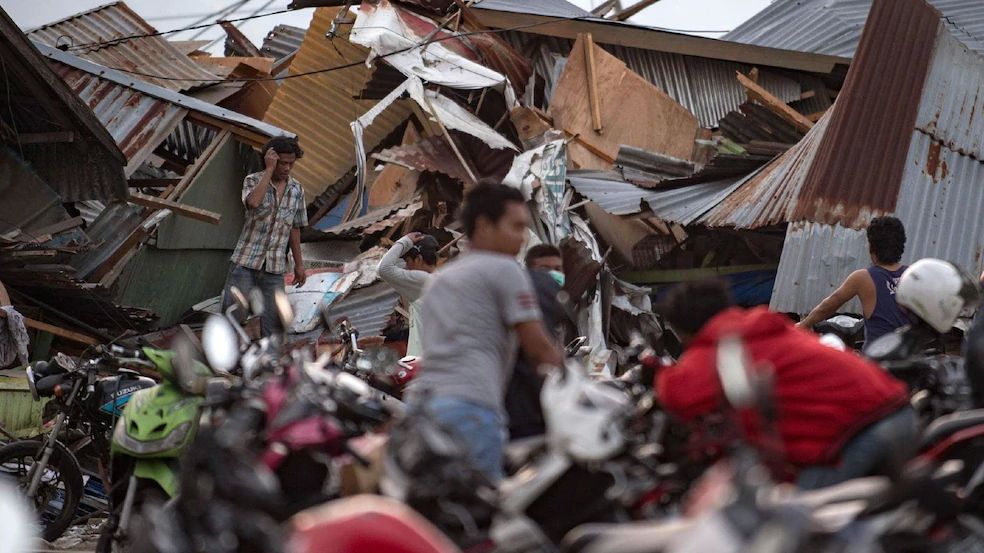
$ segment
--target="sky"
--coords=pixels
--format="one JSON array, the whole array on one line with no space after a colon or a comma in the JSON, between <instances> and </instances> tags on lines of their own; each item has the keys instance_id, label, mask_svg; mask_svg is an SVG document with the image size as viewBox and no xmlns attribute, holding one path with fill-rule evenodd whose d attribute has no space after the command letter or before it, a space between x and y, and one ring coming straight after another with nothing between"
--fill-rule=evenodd
<instances>
[{"instance_id":1,"label":"sky","mask_svg":"<svg viewBox=\"0 0 984 553\"><path fill-rule=\"evenodd\" d=\"M665 28L694 31L726 31L732 29L768 5L771 0L661 0L634 17L632 21L640 24ZM217 18L214 14L232 6L239 6L223 18L234 18L283 10L291 0L125 0L127 4L160 31L184 28L206 17L206 22L212 22ZM27 30L107 3L111 0L0 0L0 5L22 29ZM263 17L236 24L255 44L260 45L267 32L279 23L303 27L308 27L313 10L308 9ZM221 54L221 37L225 36L216 25L205 30L177 33L168 36L175 40L204 39L218 39L211 52ZM568 0L587 10L604 0ZM693 33L714 37L721 34L715 33ZM633 0L623 0L623 5L630 5Z\"/></svg>"}]
</instances>

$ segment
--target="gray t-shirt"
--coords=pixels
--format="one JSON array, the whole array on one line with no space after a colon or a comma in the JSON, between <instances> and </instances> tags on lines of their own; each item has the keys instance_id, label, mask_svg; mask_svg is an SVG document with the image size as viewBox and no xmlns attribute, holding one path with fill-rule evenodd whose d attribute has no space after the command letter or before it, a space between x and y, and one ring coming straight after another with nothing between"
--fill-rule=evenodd
<instances>
[{"instance_id":1,"label":"gray t-shirt","mask_svg":"<svg viewBox=\"0 0 984 553\"><path fill-rule=\"evenodd\" d=\"M471 251L444 266L431 277L425 287L420 310L420 336L423 352L420 372L411 385L411 397L427 389L436 397L455 397L490 407L502 413L504 396L517 354L517 337L513 327L518 323L540 320L541 316L529 274L511 256L483 251Z\"/></svg>"}]
</instances>

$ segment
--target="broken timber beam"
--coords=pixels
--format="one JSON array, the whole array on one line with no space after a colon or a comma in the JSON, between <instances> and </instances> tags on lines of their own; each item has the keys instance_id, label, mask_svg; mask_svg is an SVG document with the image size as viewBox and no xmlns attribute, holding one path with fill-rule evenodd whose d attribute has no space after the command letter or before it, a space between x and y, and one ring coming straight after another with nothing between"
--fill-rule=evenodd
<instances>
[{"instance_id":1,"label":"broken timber beam","mask_svg":"<svg viewBox=\"0 0 984 553\"><path fill-rule=\"evenodd\" d=\"M801 132L806 133L812 128L814 123L805 116L796 111L746 76L739 72L736 72L738 81L746 90L749 99L757 101L765 107L783 119L791 124Z\"/></svg>"},{"instance_id":2,"label":"broken timber beam","mask_svg":"<svg viewBox=\"0 0 984 553\"><path fill-rule=\"evenodd\" d=\"M157 209L168 209L177 214L183 216L215 225L219 224L221 220L221 214L180 203L166 199L131 191L129 197L130 202L147 207Z\"/></svg>"},{"instance_id":3,"label":"broken timber beam","mask_svg":"<svg viewBox=\"0 0 984 553\"><path fill-rule=\"evenodd\" d=\"M24 326L42 331L83 344L92 345L97 345L102 342L89 336L26 317L24 317ZM6 318L6 312L0 309L0 318Z\"/></svg>"},{"instance_id":4,"label":"broken timber beam","mask_svg":"<svg viewBox=\"0 0 984 553\"><path fill-rule=\"evenodd\" d=\"M75 141L77 132L72 131L55 131L51 132L22 133L17 136L17 141L21 144L63 143L70 143Z\"/></svg>"},{"instance_id":5,"label":"broken timber beam","mask_svg":"<svg viewBox=\"0 0 984 553\"><path fill-rule=\"evenodd\" d=\"M603 132L600 109L600 100L596 82L594 56L594 44L591 32L580 35L583 40L585 58L586 76L593 130L600 134Z\"/></svg>"}]
</instances>

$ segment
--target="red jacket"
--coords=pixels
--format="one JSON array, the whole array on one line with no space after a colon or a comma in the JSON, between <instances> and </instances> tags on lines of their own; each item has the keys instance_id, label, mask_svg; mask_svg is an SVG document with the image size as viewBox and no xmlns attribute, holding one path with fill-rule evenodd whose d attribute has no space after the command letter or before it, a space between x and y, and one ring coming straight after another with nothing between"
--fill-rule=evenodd
<instances>
[{"instance_id":1,"label":"red jacket","mask_svg":"<svg viewBox=\"0 0 984 553\"><path fill-rule=\"evenodd\" d=\"M800 466L830 464L836 461L841 447L859 430L903 406L907 400L907 386L893 378L878 366L851 352L842 352L821 344L816 336L798 329L785 317L762 308L748 310L732 308L715 316L701 329L676 365L660 371L656 378L656 392L660 402L668 412L687 421L716 411L723 397L715 365L716 341L723 336L737 334L743 338L745 348L755 365L770 366L774 372L774 398L777 405L779 432L788 462Z\"/></svg>"}]
</instances>

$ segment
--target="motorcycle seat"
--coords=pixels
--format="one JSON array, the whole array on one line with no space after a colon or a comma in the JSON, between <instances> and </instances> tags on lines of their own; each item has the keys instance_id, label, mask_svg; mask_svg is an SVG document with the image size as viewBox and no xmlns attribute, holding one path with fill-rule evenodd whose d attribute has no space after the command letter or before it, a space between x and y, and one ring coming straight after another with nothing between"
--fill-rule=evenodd
<instances>
[{"instance_id":1,"label":"motorcycle seat","mask_svg":"<svg viewBox=\"0 0 984 553\"><path fill-rule=\"evenodd\" d=\"M971 410L958 412L943 416L932 422L926 429L923 434L920 446L920 449L926 449L944 440L950 436L963 430L979 425L984 425L984 409L975 409Z\"/></svg>"},{"instance_id":2,"label":"motorcycle seat","mask_svg":"<svg viewBox=\"0 0 984 553\"><path fill-rule=\"evenodd\" d=\"M839 315L816 324L814 328L817 333L833 333L850 337L860 332L864 325L864 320L844 315Z\"/></svg>"}]
</instances>

